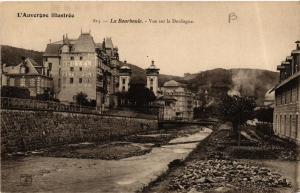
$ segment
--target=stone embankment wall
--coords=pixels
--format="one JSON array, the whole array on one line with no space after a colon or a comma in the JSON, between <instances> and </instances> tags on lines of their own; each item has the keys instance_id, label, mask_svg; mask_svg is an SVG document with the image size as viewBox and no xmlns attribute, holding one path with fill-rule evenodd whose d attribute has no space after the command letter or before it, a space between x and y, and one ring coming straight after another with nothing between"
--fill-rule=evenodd
<instances>
[{"instance_id":1,"label":"stone embankment wall","mask_svg":"<svg viewBox=\"0 0 300 193\"><path fill-rule=\"evenodd\" d=\"M53 146L71 143L83 142L87 141L92 142L98 142L115 139L124 136L149 130L154 130L158 129L158 124L157 120L149 119L143 119L123 117L95 115L90 114L68 113L59 112L39 111L2 110L1 111L1 153L32 150Z\"/></svg>"}]
</instances>

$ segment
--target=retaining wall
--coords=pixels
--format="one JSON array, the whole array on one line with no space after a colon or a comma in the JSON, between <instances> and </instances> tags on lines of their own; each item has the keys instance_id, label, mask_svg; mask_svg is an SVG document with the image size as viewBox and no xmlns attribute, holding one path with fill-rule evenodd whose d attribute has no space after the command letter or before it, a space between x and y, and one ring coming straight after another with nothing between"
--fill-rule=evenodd
<instances>
[{"instance_id":1,"label":"retaining wall","mask_svg":"<svg viewBox=\"0 0 300 193\"><path fill-rule=\"evenodd\" d=\"M93 142L111 140L120 137L149 130L154 130L158 129L158 121L151 119L144 119L124 117L98 115L74 113L55 112L47 111L32 111L10 110L1 110L1 153L32 150L38 149L46 147L72 143L84 142L86 141Z\"/></svg>"}]
</instances>

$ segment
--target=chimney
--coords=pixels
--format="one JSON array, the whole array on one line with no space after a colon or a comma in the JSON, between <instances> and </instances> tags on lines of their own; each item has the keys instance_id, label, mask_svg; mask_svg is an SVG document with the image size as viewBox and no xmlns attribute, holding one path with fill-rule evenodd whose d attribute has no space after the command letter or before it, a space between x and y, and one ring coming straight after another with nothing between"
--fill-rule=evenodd
<instances>
[{"instance_id":1,"label":"chimney","mask_svg":"<svg viewBox=\"0 0 300 193\"><path fill-rule=\"evenodd\" d=\"M127 61L125 59L124 62L125 66L127 63Z\"/></svg>"},{"instance_id":2,"label":"chimney","mask_svg":"<svg viewBox=\"0 0 300 193\"><path fill-rule=\"evenodd\" d=\"M154 65L154 60L151 61L152 65Z\"/></svg>"}]
</instances>

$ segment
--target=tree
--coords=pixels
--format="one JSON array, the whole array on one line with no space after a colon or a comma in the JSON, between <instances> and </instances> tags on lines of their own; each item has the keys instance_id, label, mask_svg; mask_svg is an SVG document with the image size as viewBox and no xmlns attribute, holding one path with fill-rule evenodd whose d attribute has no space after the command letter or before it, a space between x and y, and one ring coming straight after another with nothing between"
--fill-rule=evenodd
<instances>
[{"instance_id":1,"label":"tree","mask_svg":"<svg viewBox=\"0 0 300 193\"><path fill-rule=\"evenodd\" d=\"M75 99L77 104L79 105L86 106L96 107L96 100L92 99L89 99L87 94L82 92L81 92L74 96Z\"/></svg>"},{"instance_id":2,"label":"tree","mask_svg":"<svg viewBox=\"0 0 300 193\"><path fill-rule=\"evenodd\" d=\"M48 101L53 101L55 100L53 96L53 92L49 90L45 90L43 94L38 94L36 97L37 100Z\"/></svg>"},{"instance_id":3,"label":"tree","mask_svg":"<svg viewBox=\"0 0 300 193\"><path fill-rule=\"evenodd\" d=\"M79 105L88 106L89 106L89 104L88 95L85 93L82 92L78 93L78 94L74 96L77 104Z\"/></svg>"},{"instance_id":4,"label":"tree","mask_svg":"<svg viewBox=\"0 0 300 193\"><path fill-rule=\"evenodd\" d=\"M223 97L219 105L219 112L221 116L221 117L224 121L228 121L232 123L233 129L232 128L233 134L234 134L238 144L239 147L240 143L240 126L246 123L247 120L252 119L253 119L254 115L254 109L256 105L255 101L253 97L249 97L243 96L242 97L234 95L235 96L228 96L228 95Z\"/></svg>"},{"instance_id":5,"label":"tree","mask_svg":"<svg viewBox=\"0 0 300 193\"><path fill-rule=\"evenodd\" d=\"M129 89L128 92L128 98L131 103L132 104L139 107L143 106L147 106L148 105L156 99L155 95L154 95L153 91L152 91L144 86L144 84L132 84Z\"/></svg>"},{"instance_id":6,"label":"tree","mask_svg":"<svg viewBox=\"0 0 300 193\"><path fill-rule=\"evenodd\" d=\"M258 120L259 121L272 123L273 121L273 113L274 109L271 107L268 107L264 108L260 108L256 110L255 115L255 116Z\"/></svg>"}]
</instances>

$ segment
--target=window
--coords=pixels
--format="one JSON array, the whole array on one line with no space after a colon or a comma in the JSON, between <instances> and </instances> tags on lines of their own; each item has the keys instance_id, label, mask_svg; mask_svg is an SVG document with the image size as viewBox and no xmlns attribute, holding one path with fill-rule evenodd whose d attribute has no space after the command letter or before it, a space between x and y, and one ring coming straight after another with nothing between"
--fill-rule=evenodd
<instances>
[{"instance_id":1,"label":"window","mask_svg":"<svg viewBox=\"0 0 300 193\"><path fill-rule=\"evenodd\" d=\"M74 57L72 56L71 55L70 60L74 60Z\"/></svg>"},{"instance_id":2,"label":"window","mask_svg":"<svg viewBox=\"0 0 300 193\"><path fill-rule=\"evenodd\" d=\"M276 125L275 130L277 134L278 131L278 117L276 113L276 119L275 117Z\"/></svg>"},{"instance_id":3,"label":"window","mask_svg":"<svg viewBox=\"0 0 300 193\"><path fill-rule=\"evenodd\" d=\"M280 115L280 117L279 122L280 120L279 127L279 133L282 134L281 132L282 128L282 115Z\"/></svg>"},{"instance_id":4,"label":"window","mask_svg":"<svg viewBox=\"0 0 300 193\"><path fill-rule=\"evenodd\" d=\"M124 83L125 85L125 81L126 81L124 77L122 80L123 85Z\"/></svg>"},{"instance_id":5,"label":"window","mask_svg":"<svg viewBox=\"0 0 300 193\"><path fill-rule=\"evenodd\" d=\"M151 77L150 82L150 84L153 85L153 79Z\"/></svg>"},{"instance_id":6,"label":"window","mask_svg":"<svg viewBox=\"0 0 300 193\"><path fill-rule=\"evenodd\" d=\"M79 78L79 82L81 85L82 81L82 78Z\"/></svg>"},{"instance_id":7,"label":"window","mask_svg":"<svg viewBox=\"0 0 300 193\"><path fill-rule=\"evenodd\" d=\"M36 79L32 78L30 80L30 86L35 86L35 80Z\"/></svg>"},{"instance_id":8,"label":"window","mask_svg":"<svg viewBox=\"0 0 300 193\"><path fill-rule=\"evenodd\" d=\"M48 69L51 70L52 68L52 63L48 63Z\"/></svg>"},{"instance_id":9,"label":"window","mask_svg":"<svg viewBox=\"0 0 300 193\"><path fill-rule=\"evenodd\" d=\"M48 59L48 58L46 57L44 58L47 63Z\"/></svg>"},{"instance_id":10,"label":"window","mask_svg":"<svg viewBox=\"0 0 300 193\"><path fill-rule=\"evenodd\" d=\"M122 89L123 93L125 90L125 86L123 86Z\"/></svg>"},{"instance_id":11,"label":"window","mask_svg":"<svg viewBox=\"0 0 300 193\"><path fill-rule=\"evenodd\" d=\"M15 79L14 78L10 78L9 81L9 86L15 86Z\"/></svg>"},{"instance_id":12,"label":"window","mask_svg":"<svg viewBox=\"0 0 300 193\"><path fill-rule=\"evenodd\" d=\"M82 71L82 67L79 67L79 71Z\"/></svg>"},{"instance_id":13,"label":"window","mask_svg":"<svg viewBox=\"0 0 300 193\"><path fill-rule=\"evenodd\" d=\"M58 86L60 89L61 85L61 79L59 77L58 82Z\"/></svg>"},{"instance_id":14,"label":"window","mask_svg":"<svg viewBox=\"0 0 300 193\"><path fill-rule=\"evenodd\" d=\"M73 78L70 78L70 84L73 84L74 80Z\"/></svg>"},{"instance_id":15,"label":"window","mask_svg":"<svg viewBox=\"0 0 300 193\"><path fill-rule=\"evenodd\" d=\"M25 87L25 78L21 78L20 81L20 85L21 87Z\"/></svg>"},{"instance_id":16,"label":"window","mask_svg":"<svg viewBox=\"0 0 300 193\"><path fill-rule=\"evenodd\" d=\"M80 56L80 60L84 59L82 58L84 57Z\"/></svg>"},{"instance_id":17,"label":"window","mask_svg":"<svg viewBox=\"0 0 300 193\"><path fill-rule=\"evenodd\" d=\"M296 115L295 128L295 137L297 140L298 136L298 115Z\"/></svg>"},{"instance_id":18,"label":"window","mask_svg":"<svg viewBox=\"0 0 300 193\"><path fill-rule=\"evenodd\" d=\"M70 71L74 71L74 67L70 67Z\"/></svg>"},{"instance_id":19,"label":"window","mask_svg":"<svg viewBox=\"0 0 300 193\"><path fill-rule=\"evenodd\" d=\"M289 128L290 132L289 130L289 137L292 137L292 115L290 115L290 119Z\"/></svg>"},{"instance_id":20,"label":"window","mask_svg":"<svg viewBox=\"0 0 300 193\"><path fill-rule=\"evenodd\" d=\"M293 87L291 85L290 92L290 103L293 101L292 96L293 91Z\"/></svg>"},{"instance_id":21,"label":"window","mask_svg":"<svg viewBox=\"0 0 300 193\"><path fill-rule=\"evenodd\" d=\"M296 85L297 89L296 92L297 90L296 97L297 95L297 100L299 100L299 81L297 81Z\"/></svg>"},{"instance_id":22,"label":"window","mask_svg":"<svg viewBox=\"0 0 300 193\"><path fill-rule=\"evenodd\" d=\"M153 91L153 87L151 85L150 90Z\"/></svg>"},{"instance_id":23,"label":"window","mask_svg":"<svg viewBox=\"0 0 300 193\"><path fill-rule=\"evenodd\" d=\"M287 127L286 129L287 123L287 118L285 114L284 116L284 135L287 136Z\"/></svg>"}]
</instances>

